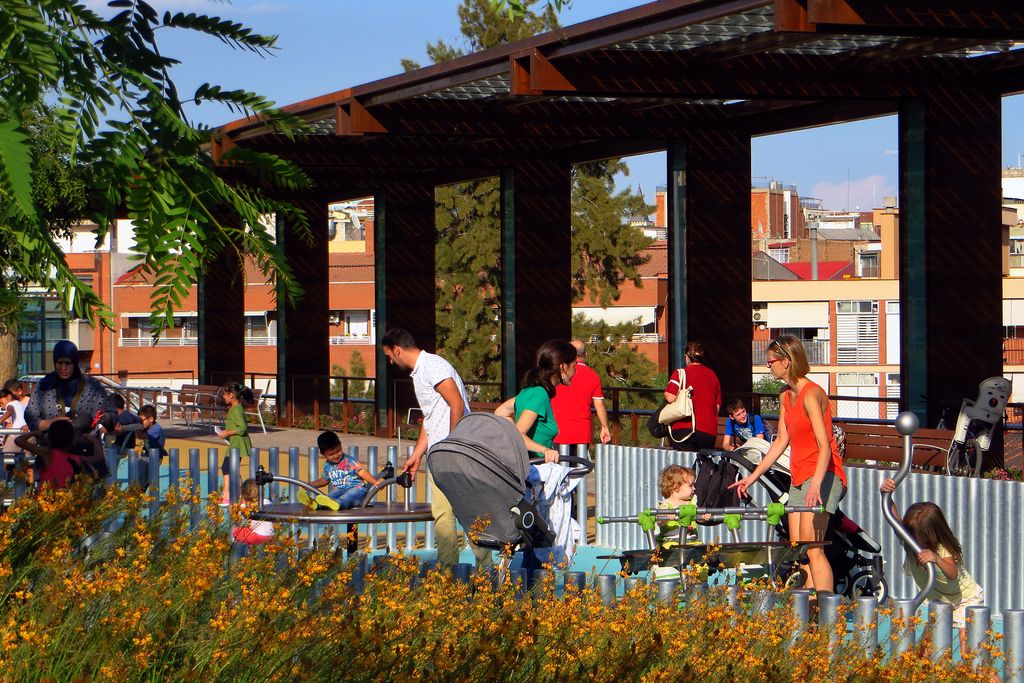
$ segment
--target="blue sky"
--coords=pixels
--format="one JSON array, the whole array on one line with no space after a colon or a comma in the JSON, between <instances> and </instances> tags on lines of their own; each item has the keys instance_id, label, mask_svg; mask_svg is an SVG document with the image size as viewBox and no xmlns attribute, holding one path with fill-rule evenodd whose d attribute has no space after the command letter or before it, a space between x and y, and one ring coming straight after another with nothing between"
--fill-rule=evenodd
<instances>
[{"instance_id":1,"label":"blue sky","mask_svg":"<svg viewBox=\"0 0 1024 683\"><path fill-rule=\"evenodd\" d=\"M287 104L396 74L404 56L426 64L425 43L439 38L461 45L456 9L458 0L235 0L231 3L208 0L149 0L159 10L199 12L236 20L259 32L279 35L279 49L272 58L264 58L232 49L206 37L169 32L162 39L165 53L184 62L174 72L183 96L203 81L231 88L246 88ZM797 186L801 195L822 198L829 209L868 208L897 191L897 133L895 116L758 138L753 143L752 177L759 179L769 178ZM1003 164L1016 166L1024 155L1024 95L1004 99L1003 132ZM640 187L651 198L656 186L665 184L664 154L655 154L631 159L631 175L620 184ZM559 16L563 26L642 4L637 0L577 0ZM196 120L215 126L238 117L221 109L207 106L193 111Z\"/></svg>"}]
</instances>

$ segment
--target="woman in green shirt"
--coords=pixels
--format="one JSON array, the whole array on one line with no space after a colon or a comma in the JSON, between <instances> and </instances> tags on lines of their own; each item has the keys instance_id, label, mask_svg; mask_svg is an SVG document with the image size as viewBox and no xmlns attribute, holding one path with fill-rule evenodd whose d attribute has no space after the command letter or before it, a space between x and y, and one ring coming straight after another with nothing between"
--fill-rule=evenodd
<instances>
[{"instance_id":1,"label":"woman in green shirt","mask_svg":"<svg viewBox=\"0 0 1024 683\"><path fill-rule=\"evenodd\" d=\"M559 454L552 444L558 429L551 406L551 400L555 395L556 388L560 383L569 384L575 374L576 362L576 349L571 343L562 340L554 339L544 343L537 351L536 366L528 371L524 377L521 391L513 398L506 401L494 413L514 420L522 433L528 450L545 458L546 462L557 462Z\"/></svg>"},{"instance_id":2,"label":"woman in green shirt","mask_svg":"<svg viewBox=\"0 0 1024 683\"><path fill-rule=\"evenodd\" d=\"M220 505L227 506L230 502L230 449L237 448L242 456L248 456L252 447L248 433L243 404L252 402L254 397L251 389L236 383L228 383L222 389L222 396L228 407L225 422L225 428L217 433L220 438L227 440L228 444L228 451L223 460L221 469L223 476L224 487Z\"/></svg>"}]
</instances>

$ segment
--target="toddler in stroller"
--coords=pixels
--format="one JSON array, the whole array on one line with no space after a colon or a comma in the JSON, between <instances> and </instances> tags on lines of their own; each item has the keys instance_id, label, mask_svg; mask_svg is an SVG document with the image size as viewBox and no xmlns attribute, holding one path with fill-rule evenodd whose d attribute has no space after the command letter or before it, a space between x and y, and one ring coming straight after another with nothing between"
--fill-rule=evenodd
<instances>
[{"instance_id":1,"label":"toddler in stroller","mask_svg":"<svg viewBox=\"0 0 1024 683\"><path fill-rule=\"evenodd\" d=\"M524 567L533 556L532 549L560 546L567 557L575 545L566 503L576 480L590 472L593 467L589 460L572 456L562 456L559 462L572 464L571 469L555 464L532 467L521 432L512 421L489 413L471 413L461 419L448 437L431 447L427 455L427 464L436 484L451 503L455 514L463 528L468 529L474 543L483 547L499 550L502 556L501 569L507 569L516 549L524 549ZM531 479L538 484L536 497L531 495Z\"/></svg>"},{"instance_id":2,"label":"toddler in stroller","mask_svg":"<svg viewBox=\"0 0 1024 683\"><path fill-rule=\"evenodd\" d=\"M884 578L880 545L853 520L846 516L840 508L830 518L825 535L825 554L833 571L836 593L851 597L859 595L875 595L881 605L888 596L888 588ZM758 480L772 502L788 503L790 478L787 452ZM753 472L771 445L763 439L751 438L735 451L721 453L721 457L747 473ZM787 585L796 588L803 587L807 575L796 562L788 570ZM789 530L784 522L774 526L780 540L789 540ZM721 485L726 486L733 482L726 481Z\"/></svg>"}]
</instances>

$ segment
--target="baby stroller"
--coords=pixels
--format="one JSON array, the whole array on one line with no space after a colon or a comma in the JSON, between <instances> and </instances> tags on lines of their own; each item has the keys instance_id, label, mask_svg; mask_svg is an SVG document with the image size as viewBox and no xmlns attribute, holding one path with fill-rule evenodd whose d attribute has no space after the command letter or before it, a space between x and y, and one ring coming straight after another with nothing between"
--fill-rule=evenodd
<instances>
[{"instance_id":1,"label":"baby stroller","mask_svg":"<svg viewBox=\"0 0 1024 683\"><path fill-rule=\"evenodd\" d=\"M851 597L862 595L875 595L881 605L888 597L888 587L884 578L880 545L854 521L838 509L831 517L824 539L829 544L823 549L833 571L836 593ZM773 502L787 503L791 479L787 453L757 480ZM770 443L754 437L732 452L710 452L735 464L745 474L753 471L767 452ZM795 562L788 572L787 586L802 587L807 577ZM775 526L776 533L781 540L789 540L788 525L783 522ZM733 482L723 482L724 487Z\"/></svg>"},{"instance_id":2,"label":"baby stroller","mask_svg":"<svg viewBox=\"0 0 1024 683\"><path fill-rule=\"evenodd\" d=\"M427 454L427 464L436 484L452 504L455 515L464 529L469 530L474 543L483 547L499 550L502 554L502 568L507 568L515 549L529 550L552 547L557 536L528 494L531 463L542 459L530 460L521 434L515 424L509 420L489 413L471 413L460 420L448 437L434 445ZM576 478L587 475L594 467L589 460L572 456L562 456L559 461L573 465L569 471L560 473L561 477Z\"/></svg>"}]
</instances>

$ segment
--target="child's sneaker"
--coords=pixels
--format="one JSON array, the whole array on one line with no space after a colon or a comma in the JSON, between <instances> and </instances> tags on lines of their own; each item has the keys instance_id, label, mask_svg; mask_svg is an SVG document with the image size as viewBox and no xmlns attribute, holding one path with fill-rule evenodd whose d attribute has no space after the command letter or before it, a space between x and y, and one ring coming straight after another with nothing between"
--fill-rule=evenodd
<instances>
[{"instance_id":1,"label":"child's sneaker","mask_svg":"<svg viewBox=\"0 0 1024 683\"><path fill-rule=\"evenodd\" d=\"M219 502L219 506L222 507L229 507L230 505L230 500L229 496L225 494L220 500Z\"/></svg>"},{"instance_id":2,"label":"child's sneaker","mask_svg":"<svg viewBox=\"0 0 1024 683\"><path fill-rule=\"evenodd\" d=\"M315 504L320 507L336 511L340 510L340 504L335 500L324 494L318 494L315 499Z\"/></svg>"},{"instance_id":3,"label":"child's sneaker","mask_svg":"<svg viewBox=\"0 0 1024 683\"><path fill-rule=\"evenodd\" d=\"M316 510L318 507L318 501L317 499L321 497L319 494L315 500L304 488L298 488L297 495L299 502L312 511Z\"/></svg>"}]
</instances>

